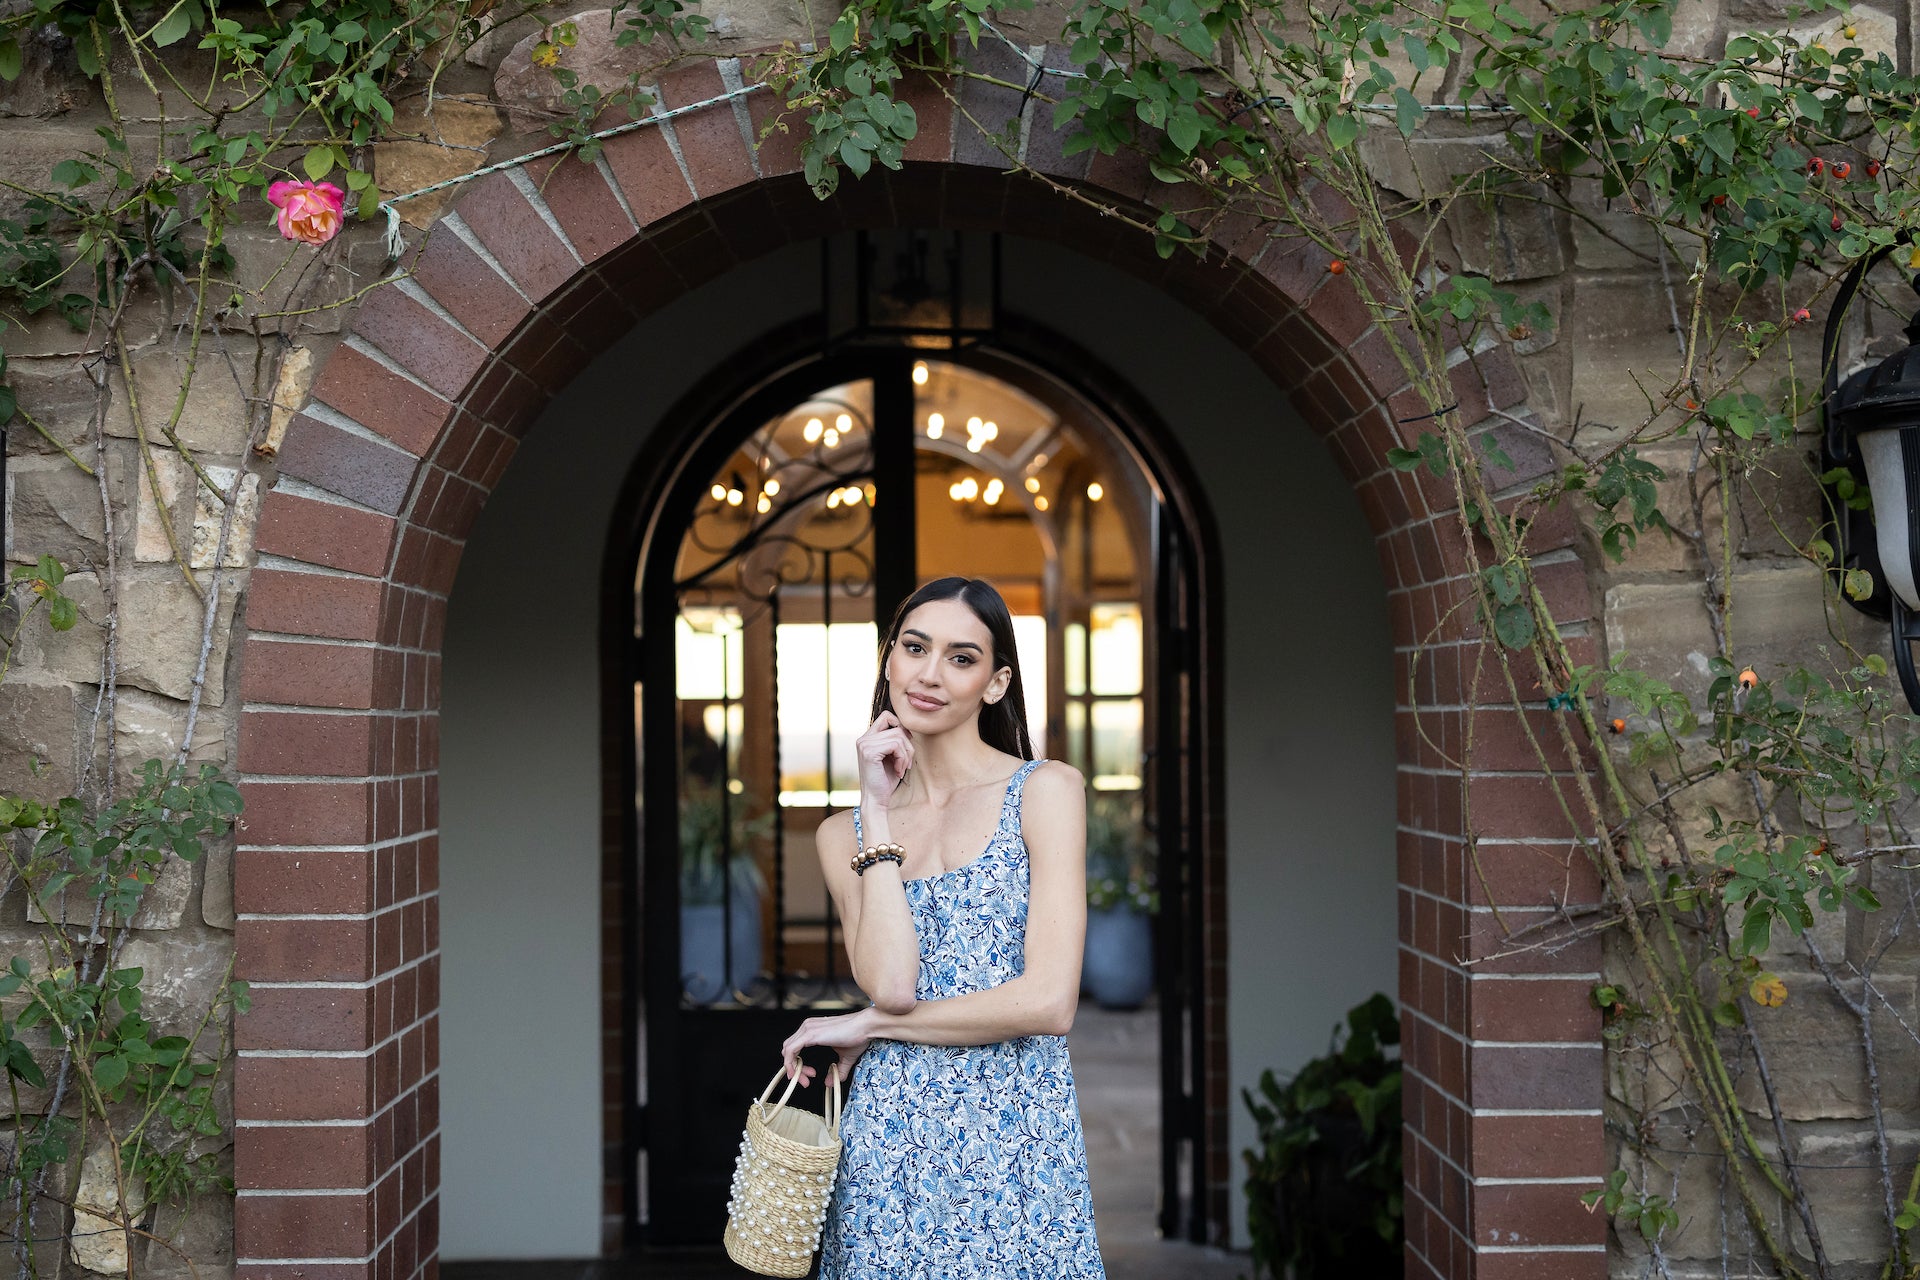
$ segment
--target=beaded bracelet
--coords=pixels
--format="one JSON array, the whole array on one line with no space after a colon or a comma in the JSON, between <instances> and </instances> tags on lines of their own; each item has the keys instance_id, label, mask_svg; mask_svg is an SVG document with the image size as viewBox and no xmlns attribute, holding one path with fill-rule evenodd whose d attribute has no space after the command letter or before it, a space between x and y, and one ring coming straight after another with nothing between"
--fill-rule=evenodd
<instances>
[{"instance_id":1,"label":"beaded bracelet","mask_svg":"<svg viewBox=\"0 0 1920 1280\"><path fill-rule=\"evenodd\" d=\"M865 870L881 862L891 862L904 869L904 848L898 844L886 843L868 848L852 859L851 868L857 875L864 875Z\"/></svg>"}]
</instances>

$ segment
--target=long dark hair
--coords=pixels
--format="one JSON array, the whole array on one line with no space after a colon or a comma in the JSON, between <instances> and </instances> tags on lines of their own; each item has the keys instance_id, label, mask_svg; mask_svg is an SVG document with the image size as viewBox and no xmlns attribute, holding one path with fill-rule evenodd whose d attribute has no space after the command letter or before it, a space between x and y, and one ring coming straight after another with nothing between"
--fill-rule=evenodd
<instances>
[{"instance_id":1,"label":"long dark hair","mask_svg":"<svg viewBox=\"0 0 1920 1280\"><path fill-rule=\"evenodd\" d=\"M886 667L908 616L916 609L929 602L958 600L966 605L987 628L991 637L993 671L1009 667L1012 676L1005 695L996 702L982 707L979 716L979 732L984 743L1027 761L1034 758L1027 722L1023 686L1010 611L1000 593L988 581L950 576L924 584L900 605L891 622L879 655L879 669L873 697L871 719L892 710Z\"/></svg>"}]
</instances>

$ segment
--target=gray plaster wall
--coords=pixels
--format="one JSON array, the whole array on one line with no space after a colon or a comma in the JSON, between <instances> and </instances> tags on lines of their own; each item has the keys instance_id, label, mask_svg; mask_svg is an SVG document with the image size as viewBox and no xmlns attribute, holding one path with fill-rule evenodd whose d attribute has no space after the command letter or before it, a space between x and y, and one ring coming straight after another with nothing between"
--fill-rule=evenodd
<instances>
[{"instance_id":1,"label":"gray plaster wall","mask_svg":"<svg viewBox=\"0 0 1920 1280\"><path fill-rule=\"evenodd\" d=\"M597 674L594 613L606 531L621 478L659 417L714 361L814 304L818 259L805 247L777 254L712 283L647 321L588 369L533 427L469 541L449 610L442 691L442 1258L585 1257L598 1252L600 1191ZM1330 1029L1350 1005L1395 983L1394 752L1387 610L1369 533L1345 481L1275 387L1211 328L1147 286L1055 247L1008 242L1006 307L1055 328L1130 378L1168 423L1195 468L1224 547L1230 1053L1234 1164L1252 1132L1237 1094L1269 1066L1287 1070L1325 1048ZM1234 1195L1234 1239L1245 1243L1245 1208Z\"/></svg>"}]
</instances>

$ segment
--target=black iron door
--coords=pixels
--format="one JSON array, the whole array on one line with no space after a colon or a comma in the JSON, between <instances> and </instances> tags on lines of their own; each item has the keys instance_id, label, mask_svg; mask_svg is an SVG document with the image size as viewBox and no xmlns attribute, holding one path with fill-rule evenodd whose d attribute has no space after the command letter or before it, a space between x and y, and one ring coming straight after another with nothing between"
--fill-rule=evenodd
<instances>
[{"instance_id":1,"label":"black iron door","mask_svg":"<svg viewBox=\"0 0 1920 1280\"><path fill-rule=\"evenodd\" d=\"M782 709L801 699L848 708L847 684L872 679L873 633L916 583L912 362L905 351L870 351L816 362L755 394L714 431L669 499L642 564L633 660L639 735L639 886L626 918L642 921L638 985L623 1016L643 1067L626 1130L641 1153L626 1218L647 1245L712 1244L719 1240L745 1101L758 1094L777 1069L779 1043L806 1017L866 1003L848 976L811 841L813 824L858 795L845 750L861 727L828 711L825 740L785 741ZM794 752L818 755L820 775L796 791Z\"/></svg>"},{"instance_id":2,"label":"black iron door","mask_svg":"<svg viewBox=\"0 0 1920 1280\"><path fill-rule=\"evenodd\" d=\"M1161 909L1156 928L1156 968L1161 1015L1161 1232L1165 1238L1205 1241L1208 1211L1205 1194L1207 1165L1205 1071L1204 1061L1207 957L1204 950L1203 837L1204 760L1197 726L1201 625L1194 548L1180 521L1159 497L1152 503L1152 539L1154 731L1149 755L1147 816L1157 846Z\"/></svg>"}]
</instances>

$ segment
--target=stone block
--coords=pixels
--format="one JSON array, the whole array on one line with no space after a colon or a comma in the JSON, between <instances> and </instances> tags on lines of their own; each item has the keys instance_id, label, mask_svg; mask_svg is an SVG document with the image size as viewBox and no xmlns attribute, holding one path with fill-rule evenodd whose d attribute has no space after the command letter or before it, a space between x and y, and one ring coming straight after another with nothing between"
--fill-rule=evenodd
<instances>
[{"instance_id":1,"label":"stone block","mask_svg":"<svg viewBox=\"0 0 1920 1280\"><path fill-rule=\"evenodd\" d=\"M137 1220L147 1203L144 1185L136 1179L129 1179L122 1197L116 1161L111 1146L101 1145L88 1152L81 1166L81 1175L74 1201L75 1211L68 1256L83 1270L106 1275L126 1275L129 1268L129 1231L114 1228L115 1220Z\"/></svg>"},{"instance_id":2,"label":"stone block","mask_svg":"<svg viewBox=\"0 0 1920 1280\"><path fill-rule=\"evenodd\" d=\"M170 855L161 865L153 883L148 886L128 924L131 929L164 931L177 929L186 921L194 894L195 873L192 865ZM89 895L84 881L75 881L58 897L38 896L28 904L28 920L32 923L52 923L81 928L90 927L95 919L97 899Z\"/></svg>"},{"instance_id":3,"label":"stone block","mask_svg":"<svg viewBox=\"0 0 1920 1280\"><path fill-rule=\"evenodd\" d=\"M159 480L157 498L152 477L141 474L135 553L137 561L148 562L173 561L176 551L196 570L214 567L226 501L207 487L186 461L175 453L154 451L154 472ZM240 473L235 467L204 465L207 477L231 493L238 483L238 497L222 564L228 568L244 568L248 563L259 512L259 475ZM171 527L172 543L166 534Z\"/></svg>"},{"instance_id":4,"label":"stone block","mask_svg":"<svg viewBox=\"0 0 1920 1280\"><path fill-rule=\"evenodd\" d=\"M181 933L163 938L135 937L122 949L119 967L143 969L142 1016L157 1029L155 1034L193 1036L229 980L234 941L227 934L196 939ZM217 1035L209 1035L201 1040L198 1052L205 1053L218 1047Z\"/></svg>"},{"instance_id":5,"label":"stone block","mask_svg":"<svg viewBox=\"0 0 1920 1280\"><path fill-rule=\"evenodd\" d=\"M145 1256L138 1274L157 1280L207 1280L231 1268L234 1262L233 1213L234 1201L232 1195L214 1193L194 1198L188 1205L162 1204L155 1212L151 1233L156 1239L145 1243ZM231 1157L221 1160L223 1174L231 1175Z\"/></svg>"},{"instance_id":6,"label":"stone block","mask_svg":"<svg viewBox=\"0 0 1920 1280\"><path fill-rule=\"evenodd\" d=\"M115 721L117 737L116 753L126 782L137 786L141 766L147 759L158 759L170 765L179 754L180 740L185 728L186 702L157 696L140 690L123 688L119 693ZM190 769L196 771L203 764L223 765L227 757L226 740L221 718L204 708L195 726L195 741L186 759Z\"/></svg>"},{"instance_id":7,"label":"stone block","mask_svg":"<svg viewBox=\"0 0 1920 1280\"><path fill-rule=\"evenodd\" d=\"M61 454L47 454L10 459L6 471L7 502L6 559L27 564L49 554L71 569L104 565L106 558L105 525L99 482ZM132 493L133 451L120 446L110 449L107 467L108 489L116 504L116 518L122 520ZM97 466L91 448L79 456L89 467Z\"/></svg>"},{"instance_id":8,"label":"stone block","mask_svg":"<svg viewBox=\"0 0 1920 1280\"><path fill-rule=\"evenodd\" d=\"M1775 1009L1748 1008L1748 1016L1764 1050L1783 1116L1792 1121L1868 1119L1872 1114L1860 1021L1838 998L1820 973L1780 972L1789 996ZM1882 1000L1873 1001L1873 1025L1881 1103L1890 1115L1920 1115L1920 1046L1902 1026L1916 1026L1914 975L1882 974L1874 981ZM1755 1072L1748 1071L1737 1082L1737 1097L1746 1109L1764 1115L1767 1101ZM1864 987L1861 979L1842 979L1848 1000L1862 1001Z\"/></svg>"},{"instance_id":9,"label":"stone block","mask_svg":"<svg viewBox=\"0 0 1920 1280\"><path fill-rule=\"evenodd\" d=\"M1716 651L1701 583L1634 583L1611 586L1606 593L1605 622L1609 652L1623 655L1624 665L1658 676L1700 704L1712 680L1708 664ZM1817 663L1826 633L1822 574L1809 563L1788 567L1736 567L1733 582L1735 664L1749 665L1766 678L1778 677L1790 666Z\"/></svg>"},{"instance_id":10,"label":"stone block","mask_svg":"<svg viewBox=\"0 0 1920 1280\"><path fill-rule=\"evenodd\" d=\"M1469 195L1454 201L1448 214L1461 269L1502 283L1538 279L1559 274L1567 268L1570 256L1565 216L1556 209L1557 196L1542 184L1528 183L1519 185L1511 194L1487 197Z\"/></svg>"},{"instance_id":11,"label":"stone block","mask_svg":"<svg viewBox=\"0 0 1920 1280\"><path fill-rule=\"evenodd\" d=\"M1505 135L1432 136L1424 129L1405 139L1390 119L1370 119L1360 143L1360 155L1374 181L1406 198L1428 200L1444 195L1462 177L1517 162L1517 157Z\"/></svg>"},{"instance_id":12,"label":"stone block","mask_svg":"<svg viewBox=\"0 0 1920 1280\"><path fill-rule=\"evenodd\" d=\"M1575 214L1570 218L1575 266L1582 270L1608 270L1658 267L1657 235L1646 220L1632 212L1629 202L1623 198L1608 199L1603 193L1599 179L1576 176L1568 180L1569 202Z\"/></svg>"},{"instance_id":13,"label":"stone block","mask_svg":"<svg viewBox=\"0 0 1920 1280\"><path fill-rule=\"evenodd\" d=\"M289 348L282 356L276 378L268 426L262 448L268 456L277 454L283 443L287 429L298 410L306 403L315 375L314 351L311 346L302 345Z\"/></svg>"},{"instance_id":14,"label":"stone block","mask_svg":"<svg viewBox=\"0 0 1920 1280\"><path fill-rule=\"evenodd\" d=\"M52 170L63 161L83 158L102 149L102 140L95 130L96 123L106 124L105 118L93 119L71 116L40 121L31 128L8 130L5 162L10 182L29 189L69 194L69 188L52 182ZM96 201L106 193L111 178L104 164L89 160L90 167L103 176L70 192L85 201ZM0 189L0 217L19 220L24 214L27 196L11 185ZM75 292L84 292L76 285Z\"/></svg>"},{"instance_id":15,"label":"stone block","mask_svg":"<svg viewBox=\"0 0 1920 1280\"><path fill-rule=\"evenodd\" d=\"M1871 861L1861 868L1860 883L1871 889L1882 905L1878 912L1850 910L1846 957L1853 966L1878 972L1882 966L1892 966L1905 973L1920 969L1920 868L1912 858L1891 859L1884 857Z\"/></svg>"},{"instance_id":16,"label":"stone block","mask_svg":"<svg viewBox=\"0 0 1920 1280\"><path fill-rule=\"evenodd\" d=\"M298 322L304 335L335 333L343 328L351 312L348 300L386 275L388 266L383 217L369 221L351 220L336 239L323 249L287 241L269 223L231 228L223 242L235 258L235 277L241 297L238 305L222 313L218 320L231 331L248 331L256 320L266 329L278 328L286 311L301 311ZM264 398L269 389L262 386L258 394Z\"/></svg>"},{"instance_id":17,"label":"stone block","mask_svg":"<svg viewBox=\"0 0 1920 1280\"><path fill-rule=\"evenodd\" d=\"M1675 1111L1656 1116L1646 1127L1648 1151L1644 1154L1623 1143L1619 1151L1619 1167L1628 1172L1628 1185L1637 1191L1667 1197L1677 1208L1681 1225L1662 1234L1661 1249L1669 1259L1719 1259L1724 1235L1718 1211L1725 1162L1714 1134L1696 1112ZM1637 1225L1616 1219L1610 1256L1615 1263L1629 1263L1631 1275L1649 1275L1649 1250ZM1729 1214L1728 1233L1737 1235L1744 1222L1734 1201L1736 1208ZM1769 1155L1775 1148L1770 1130L1755 1133ZM1675 1269L1673 1275L1691 1274Z\"/></svg>"},{"instance_id":18,"label":"stone block","mask_svg":"<svg viewBox=\"0 0 1920 1280\"><path fill-rule=\"evenodd\" d=\"M237 920L233 894L233 875L234 853L232 837L215 842L205 856L202 877L201 908L202 922L211 928L232 932Z\"/></svg>"},{"instance_id":19,"label":"stone block","mask_svg":"<svg viewBox=\"0 0 1920 1280\"><path fill-rule=\"evenodd\" d=\"M123 569L118 622L118 672L121 683L179 700L189 697L198 657L204 614L203 600L189 589L174 566L152 566L141 569ZM23 635L23 657L50 673L79 684L96 684L100 680L105 602L98 580L91 573L71 575L62 590L77 602L80 617L69 632L53 632L40 617L29 624ZM213 631L204 692L205 706L216 707L224 701L226 657L240 582L236 577L227 582Z\"/></svg>"},{"instance_id":20,"label":"stone block","mask_svg":"<svg viewBox=\"0 0 1920 1280\"><path fill-rule=\"evenodd\" d=\"M233 370L249 370L254 366L250 340L234 338L203 340L188 380L189 354L185 337L171 338L145 347L131 354L140 425L151 448L170 447L161 429L171 422L185 382L187 386L186 401L173 432L192 453L222 459L238 458L247 448L254 388L243 386ZM135 429L130 410L108 425L111 433L132 436ZM223 340L233 360L223 359L218 344ZM116 397L126 396L116 376Z\"/></svg>"},{"instance_id":21,"label":"stone block","mask_svg":"<svg viewBox=\"0 0 1920 1280\"><path fill-rule=\"evenodd\" d=\"M1795 1134L1804 1185L1814 1209L1827 1258L1842 1267L1852 1263L1863 1271L1844 1273L1880 1276L1891 1245L1878 1152L1871 1132L1817 1132ZM1902 1192L1920 1149L1920 1131L1892 1127L1888 1133L1889 1159ZM1811 1257L1811 1251L1796 1221L1793 1239L1801 1257Z\"/></svg>"},{"instance_id":22,"label":"stone block","mask_svg":"<svg viewBox=\"0 0 1920 1280\"><path fill-rule=\"evenodd\" d=\"M20 29L18 37L21 48L21 71L15 79L0 85L0 116L43 119L68 113L80 107L96 105L98 98L93 86L79 73L72 38L49 25Z\"/></svg>"},{"instance_id":23,"label":"stone block","mask_svg":"<svg viewBox=\"0 0 1920 1280\"><path fill-rule=\"evenodd\" d=\"M376 180L384 193L402 194L473 171L488 163L488 147L504 128L500 112L484 99L458 96L435 96L430 105L422 94L398 102L389 135L397 140L378 144L374 149ZM401 206L402 218L420 228L430 227L461 189L453 188L411 200ZM555 108L561 91L550 72L528 67L553 86ZM587 43L589 25L604 33L607 24L604 18L597 24L582 23L581 44ZM609 90L618 86L616 81L589 81Z\"/></svg>"},{"instance_id":24,"label":"stone block","mask_svg":"<svg viewBox=\"0 0 1920 1280\"><path fill-rule=\"evenodd\" d=\"M0 783L8 792L50 802L74 793L77 787L82 707L71 686L63 682L44 681L29 673L15 672L0 687L0 723L8 728L0 738Z\"/></svg>"}]
</instances>

